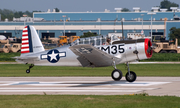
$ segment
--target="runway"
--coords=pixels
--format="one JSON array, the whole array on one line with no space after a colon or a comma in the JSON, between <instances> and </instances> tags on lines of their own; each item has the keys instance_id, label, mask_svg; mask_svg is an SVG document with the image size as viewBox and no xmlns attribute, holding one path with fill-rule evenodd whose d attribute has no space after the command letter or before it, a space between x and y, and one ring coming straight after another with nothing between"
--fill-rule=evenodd
<instances>
[{"instance_id":1,"label":"runway","mask_svg":"<svg viewBox=\"0 0 180 108\"><path fill-rule=\"evenodd\" d=\"M55 94L62 94L83 95L127 95L132 94L147 93L150 95L162 96L164 95L175 96L179 96L180 98L180 77L138 77L136 81L132 83L127 82L123 77L121 81L114 81L109 77L0 77L0 94L3 95L15 95L19 94L23 95L30 94L43 94L41 95L48 94L46 95Z\"/></svg>"}]
</instances>

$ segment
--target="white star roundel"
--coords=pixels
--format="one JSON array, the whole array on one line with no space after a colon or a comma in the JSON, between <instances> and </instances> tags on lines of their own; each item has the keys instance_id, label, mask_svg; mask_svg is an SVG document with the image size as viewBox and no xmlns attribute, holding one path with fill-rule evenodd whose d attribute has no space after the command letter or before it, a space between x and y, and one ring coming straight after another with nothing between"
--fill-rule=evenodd
<instances>
[{"instance_id":1,"label":"white star roundel","mask_svg":"<svg viewBox=\"0 0 180 108\"><path fill-rule=\"evenodd\" d=\"M41 55L41 59L46 59L51 63L55 63L59 61L60 57L65 57L66 56L66 52L59 52L58 50L54 49L50 50L47 54L43 54Z\"/></svg>"},{"instance_id":2,"label":"white star roundel","mask_svg":"<svg viewBox=\"0 0 180 108\"><path fill-rule=\"evenodd\" d=\"M59 51L55 49L54 50L50 50L47 54L47 60L52 63L54 63L58 62L60 58L59 53Z\"/></svg>"}]
</instances>

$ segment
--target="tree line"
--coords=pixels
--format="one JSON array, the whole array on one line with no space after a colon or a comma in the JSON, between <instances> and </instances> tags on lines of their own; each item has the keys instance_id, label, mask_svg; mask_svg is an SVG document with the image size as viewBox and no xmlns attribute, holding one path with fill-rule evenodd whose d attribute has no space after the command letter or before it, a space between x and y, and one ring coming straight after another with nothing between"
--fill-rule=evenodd
<instances>
[{"instance_id":1,"label":"tree line","mask_svg":"<svg viewBox=\"0 0 180 108\"><path fill-rule=\"evenodd\" d=\"M13 19L13 17L18 18L22 17L23 15L27 15L29 17L33 17L33 12L42 12L40 11L35 11L31 12L29 11L21 12L23 11L18 11L7 9L0 9L1 19L3 22L6 18L10 21L14 20Z\"/></svg>"}]
</instances>

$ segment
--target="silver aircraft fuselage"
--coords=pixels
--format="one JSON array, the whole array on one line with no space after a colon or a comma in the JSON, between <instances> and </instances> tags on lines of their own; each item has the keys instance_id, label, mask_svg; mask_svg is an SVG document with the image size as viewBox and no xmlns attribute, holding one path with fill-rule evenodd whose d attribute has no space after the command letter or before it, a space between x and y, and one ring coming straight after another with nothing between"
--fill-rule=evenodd
<instances>
[{"instance_id":1,"label":"silver aircraft fuselage","mask_svg":"<svg viewBox=\"0 0 180 108\"><path fill-rule=\"evenodd\" d=\"M38 57L38 59L37 60L27 61L21 61L17 60L17 62L24 63L32 64L42 66L82 66L80 62L77 60L78 56L75 54L69 49L70 45L66 45L66 46L59 47L49 50L48 50L41 52L33 53L29 53L23 56L30 57ZM138 42L140 43L123 44L125 43L109 45L104 45L94 46L97 48L111 55L112 55L118 59L114 60L116 61L116 64L124 63L129 61L133 61L139 59L147 59L147 57L145 53L145 47L144 42ZM51 54L54 52L55 55L55 50L57 50L59 55L59 57L58 59L56 54L55 56L57 57L52 58ZM138 54L134 54L135 49L136 50L138 50ZM56 62L53 62L53 58L55 60ZM57 52L56 53L57 55Z\"/></svg>"}]
</instances>

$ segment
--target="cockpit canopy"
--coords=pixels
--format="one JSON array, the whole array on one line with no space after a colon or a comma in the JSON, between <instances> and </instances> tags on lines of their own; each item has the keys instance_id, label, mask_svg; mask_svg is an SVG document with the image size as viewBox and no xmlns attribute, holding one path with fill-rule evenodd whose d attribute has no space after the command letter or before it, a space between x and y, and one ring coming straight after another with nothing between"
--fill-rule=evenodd
<instances>
[{"instance_id":1,"label":"cockpit canopy","mask_svg":"<svg viewBox=\"0 0 180 108\"><path fill-rule=\"evenodd\" d=\"M103 35L101 36L95 36L86 38L82 38L78 39L70 44L72 45L71 46L75 45L84 44L90 44L94 46L105 45L110 45L111 44L115 41L119 41L120 39L121 38L115 35L107 36L108 35Z\"/></svg>"}]
</instances>

